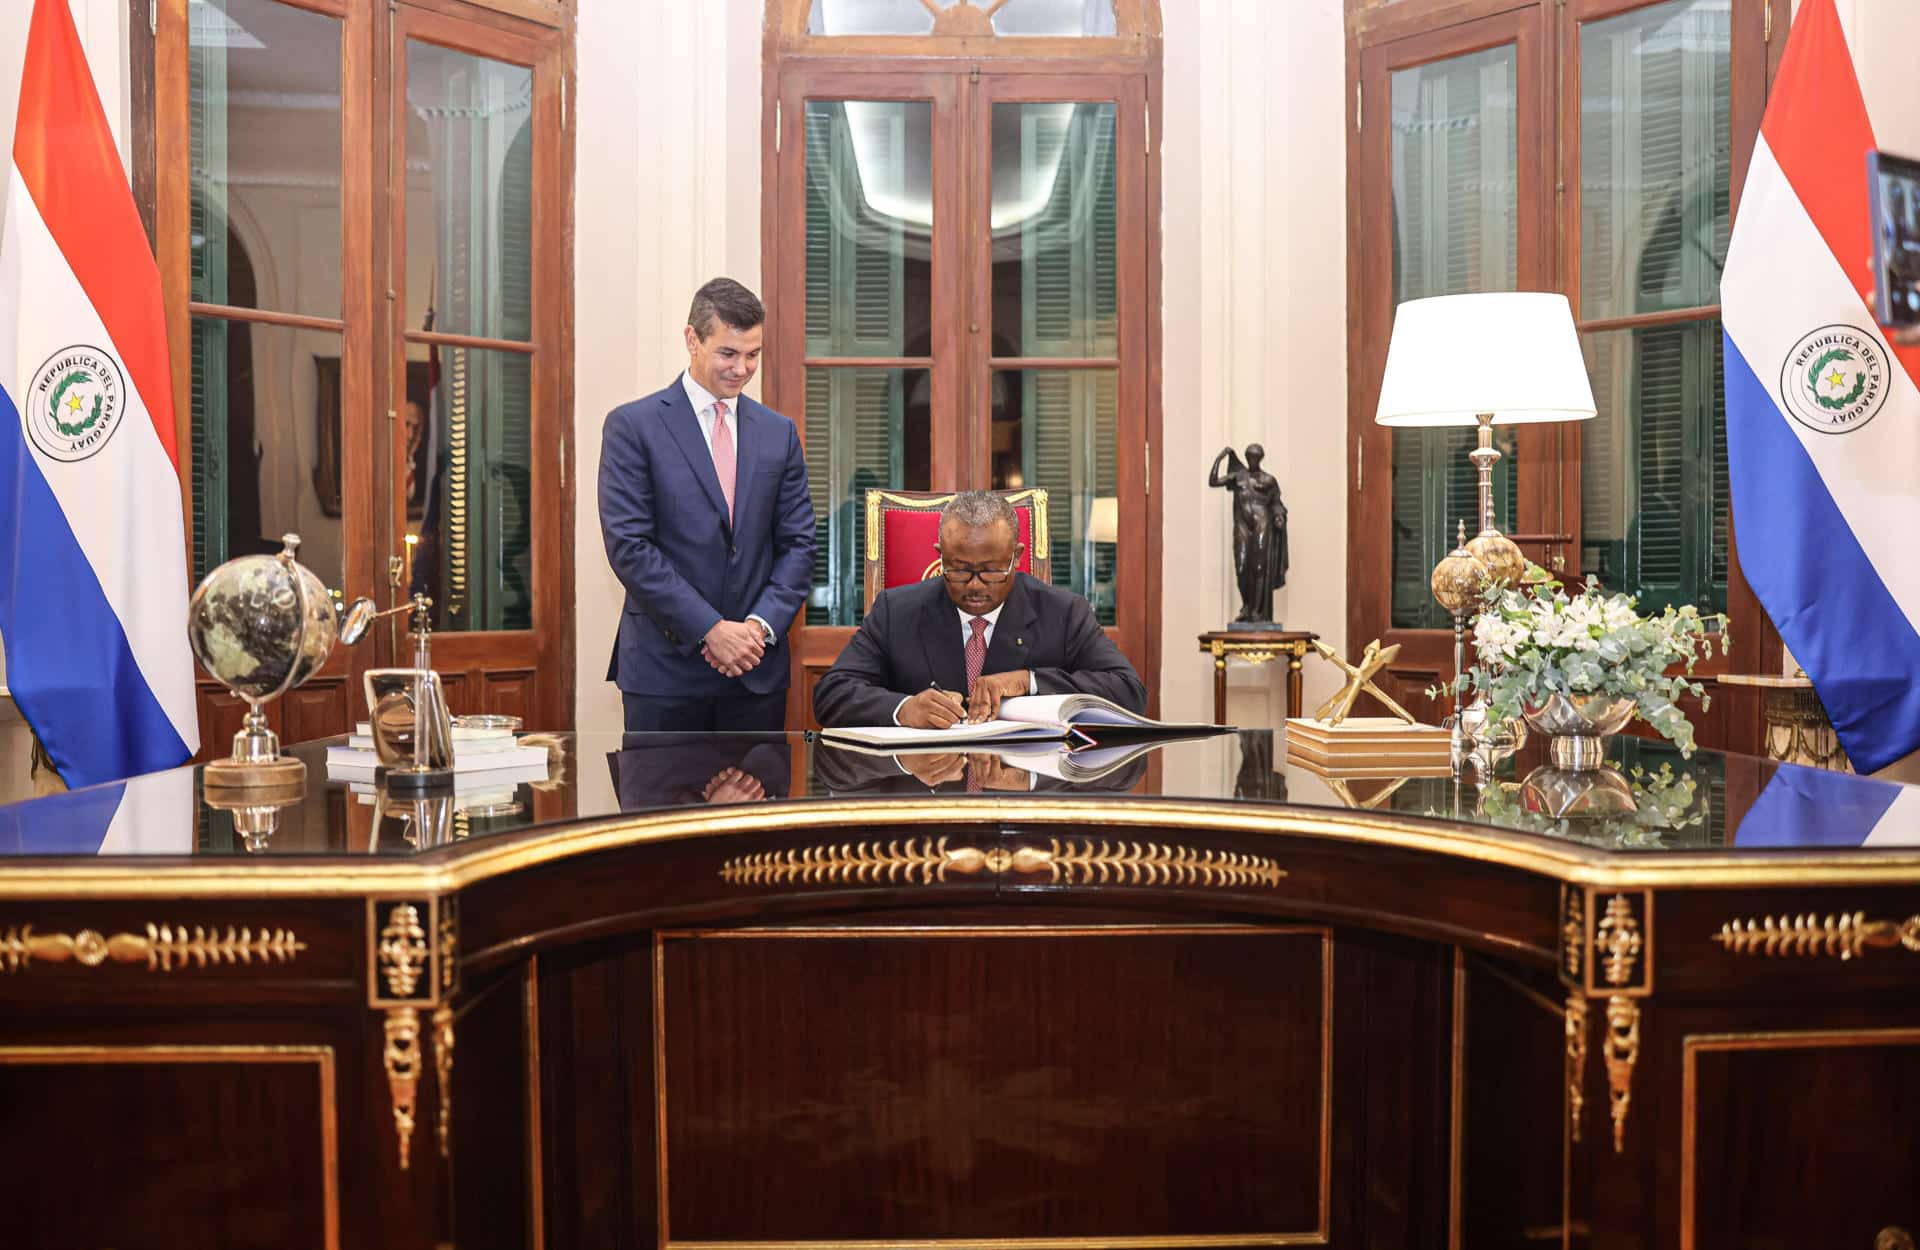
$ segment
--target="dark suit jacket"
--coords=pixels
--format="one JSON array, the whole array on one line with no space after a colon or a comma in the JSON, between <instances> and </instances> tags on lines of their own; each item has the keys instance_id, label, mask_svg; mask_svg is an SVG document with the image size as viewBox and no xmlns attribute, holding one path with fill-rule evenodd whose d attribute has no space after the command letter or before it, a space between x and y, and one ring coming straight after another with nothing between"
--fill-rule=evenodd
<instances>
[{"instance_id":1,"label":"dark suit jacket","mask_svg":"<svg viewBox=\"0 0 1920 1250\"><path fill-rule=\"evenodd\" d=\"M815 686L815 717L826 727L888 725L899 702L937 682L945 690L966 694L966 671L960 619L941 579L936 578L882 592L830 671ZM983 674L1029 669L1035 674L1038 694L1091 693L1138 712L1145 712L1147 693L1132 665L1099 627L1085 599L1021 572L1003 607L987 651Z\"/></svg>"},{"instance_id":2,"label":"dark suit jacket","mask_svg":"<svg viewBox=\"0 0 1920 1250\"><path fill-rule=\"evenodd\" d=\"M607 675L624 692L686 698L769 693L787 687L790 668L784 650L773 647L760 665L739 679L726 678L707 665L699 644L714 623L759 614L779 636L784 636L811 588L814 522L801 444L792 421L743 395L736 403L736 484L734 518L729 522L712 457L679 377L660 392L613 409L604 425L598 493L603 538L611 566L626 590L624 609Z\"/></svg>"}]
</instances>

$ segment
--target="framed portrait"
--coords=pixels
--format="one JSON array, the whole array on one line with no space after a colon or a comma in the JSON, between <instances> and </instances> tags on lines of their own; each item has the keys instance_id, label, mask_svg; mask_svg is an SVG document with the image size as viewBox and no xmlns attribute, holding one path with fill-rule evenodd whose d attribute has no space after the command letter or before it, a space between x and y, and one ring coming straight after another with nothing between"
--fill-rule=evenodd
<instances>
[{"instance_id":1,"label":"framed portrait","mask_svg":"<svg viewBox=\"0 0 1920 1250\"><path fill-rule=\"evenodd\" d=\"M317 391L316 409L317 453L313 474L314 487L322 513L332 518L341 515L342 436L340 359L335 356L315 356ZM426 361L408 361L406 381L406 410L401 415L406 422L410 460L406 509L408 520L419 520L425 516L427 486L431 476L429 460L434 441L429 428L432 411L431 365Z\"/></svg>"}]
</instances>

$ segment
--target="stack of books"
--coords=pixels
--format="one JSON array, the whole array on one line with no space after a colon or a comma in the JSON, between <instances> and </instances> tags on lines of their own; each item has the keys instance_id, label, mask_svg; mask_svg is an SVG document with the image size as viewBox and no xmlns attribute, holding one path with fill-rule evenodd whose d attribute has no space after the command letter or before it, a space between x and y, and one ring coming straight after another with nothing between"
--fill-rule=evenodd
<instances>
[{"instance_id":1,"label":"stack of books","mask_svg":"<svg viewBox=\"0 0 1920 1250\"><path fill-rule=\"evenodd\" d=\"M1351 717L1338 725L1330 725L1308 718L1289 718L1286 722L1287 759L1323 776L1380 778L1447 775L1450 771L1450 732L1439 727L1408 723L1390 717Z\"/></svg>"},{"instance_id":2,"label":"stack of books","mask_svg":"<svg viewBox=\"0 0 1920 1250\"><path fill-rule=\"evenodd\" d=\"M522 746L511 729L500 727L479 728L456 725L452 728L453 772L459 774L505 770L538 770L544 775L548 757L546 746ZM380 766L369 724L361 722L345 745L330 746L327 753L327 771L329 779L353 782L372 782Z\"/></svg>"}]
</instances>

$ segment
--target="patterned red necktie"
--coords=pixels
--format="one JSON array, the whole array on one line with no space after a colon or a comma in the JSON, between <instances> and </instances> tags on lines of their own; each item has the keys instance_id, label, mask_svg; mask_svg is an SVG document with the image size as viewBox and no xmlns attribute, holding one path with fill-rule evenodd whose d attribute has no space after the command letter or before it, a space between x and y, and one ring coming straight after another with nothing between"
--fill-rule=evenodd
<instances>
[{"instance_id":1,"label":"patterned red necktie","mask_svg":"<svg viewBox=\"0 0 1920 1250\"><path fill-rule=\"evenodd\" d=\"M734 441L727 424L727 406L725 401L720 400L716 402L711 448L715 469L727 508L728 518L732 521L736 480L736 459Z\"/></svg>"},{"instance_id":2,"label":"patterned red necktie","mask_svg":"<svg viewBox=\"0 0 1920 1250\"><path fill-rule=\"evenodd\" d=\"M968 622L971 633L965 645L966 687L969 699L973 697L974 687L982 676L986 654L985 632L989 623L985 617L973 616ZM983 785L970 761L966 770L966 791L970 793L982 792Z\"/></svg>"}]
</instances>

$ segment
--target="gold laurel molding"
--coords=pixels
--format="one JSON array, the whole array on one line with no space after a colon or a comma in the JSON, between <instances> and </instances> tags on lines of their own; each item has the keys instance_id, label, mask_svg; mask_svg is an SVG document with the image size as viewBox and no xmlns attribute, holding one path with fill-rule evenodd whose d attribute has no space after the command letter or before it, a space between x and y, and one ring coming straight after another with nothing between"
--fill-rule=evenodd
<instances>
[{"instance_id":1,"label":"gold laurel molding","mask_svg":"<svg viewBox=\"0 0 1920 1250\"><path fill-rule=\"evenodd\" d=\"M1236 853L1203 851L1176 845L1086 839L1070 840L1050 838L1045 863L1053 882L1064 883L1195 885L1226 888L1251 885L1276 887L1288 874L1271 858Z\"/></svg>"},{"instance_id":2,"label":"gold laurel molding","mask_svg":"<svg viewBox=\"0 0 1920 1250\"><path fill-rule=\"evenodd\" d=\"M411 1007L389 1008L385 1014L383 1059L388 1079L398 1145L400 1169L410 1169L410 1146L415 1124L415 1111L421 1058L419 1045L420 1023L418 1010Z\"/></svg>"},{"instance_id":3,"label":"gold laurel molding","mask_svg":"<svg viewBox=\"0 0 1920 1250\"><path fill-rule=\"evenodd\" d=\"M443 1004L434 1014L436 1081L438 1096L437 1140L440 1155L443 1159L450 1158L452 1078L455 1039L453 1010L450 1004Z\"/></svg>"},{"instance_id":4,"label":"gold laurel molding","mask_svg":"<svg viewBox=\"0 0 1920 1250\"><path fill-rule=\"evenodd\" d=\"M1586 1032L1587 1026L1587 1005L1585 997L1577 993L1568 996L1565 1014L1566 1060L1566 1075L1571 1141L1581 1142L1584 1104L1584 1077L1587 1052Z\"/></svg>"},{"instance_id":5,"label":"gold laurel molding","mask_svg":"<svg viewBox=\"0 0 1920 1250\"><path fill-rule=\"evenodd\" d=\"M1846 961L1862 956L1868 949L1901 947L1910 952L1920 953L1920 914L1901 920L1868 920L1862 911L1849 914L1819 916L1813 913L1728 921L1713 938L1730 953L1771 957L1833 957Z\"/></svg>"},{"instance_id":6,"label":"gold laurel molding","mask_svg":"<svg viewBox=\"0 0 1920 1250\"><path fill-rule=\"evenodd\" d=\"M393 907L379 935L377 958L389 992L395 997L408 998L413 996L430 954L418 909L413 903L400 903Z\"/></svg>"},{"instance_id":7,"label":"gold laurel molding","mask_svg":"<svg viewBox=\"0 0 1920 1250\"><path fill-rule=\"evenodd\" d=\"M1267 857L1123 840L1050 838L1047 847L955 847L945 837L830 844L736 857L722 864L720 877L732 884L937 884L955 877L1045 875L1054 884L1191 885L1223 888L1252 885L1275 886L1288 874Z\"/></svg>"},{"instance_id":8,"label":"gold laurel molding","mask_svg":"<svg viewBox=\"0 0 1920 1250\"><path fill-rule=\"evenodd\" d=\"M1635 978L1635 970L1643 945L1640 927L1627 896L1615 895L1608 900L1607 907L1596 928L1594 945L1596 962L1602 962L1607 983L1612 986L1629 985Z\"/></svg>"},{"instance_id":9,"label":"gold laurel molding","mask_svg":"<svg viewBox=\"0 0 1920 1250\"><path fill-rule=\"evenodd\" d=\"M172 972L176 968L285 963L307 948L290 930L270 928L182 926L148 923L143 933L118 932L107 936L89 928L73 933L35 933L31 925L10 927L0 934L0 968L9 974L26 969L36 960L49 963L75 962L86 968L97 968L108 962L142 964L152 971Z\"/></svg>"},{"instance_id":10,"label":"gold laurel molding","mask_svg":"<svg viewBox=\"0 0 1920 1250\"><path fill-rule=\"evenodd\" d=\"M1607 1000L1607 1032L1604 1038L1604 1053L1608 1073L1615 1153L1624 1151L1624 1137L1630 1105L1632 1074L1638 1058L1640 1045L1640 1009L1635 999L1614 995Z\"/></svg>"}]
</instances>

